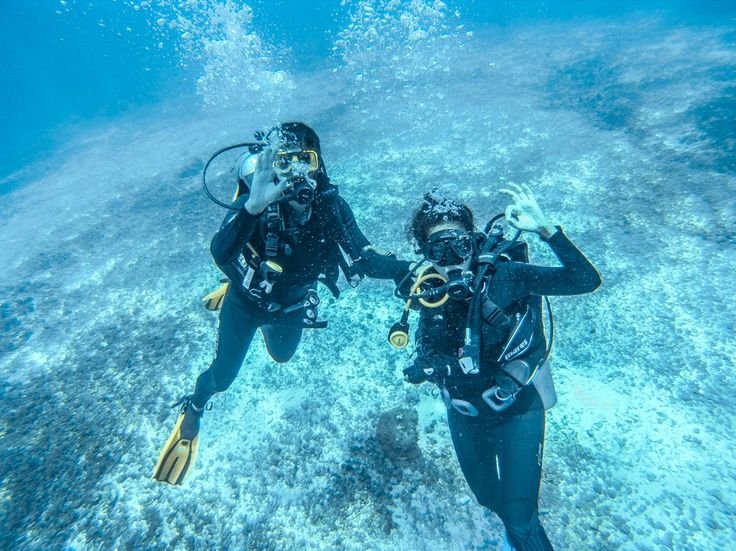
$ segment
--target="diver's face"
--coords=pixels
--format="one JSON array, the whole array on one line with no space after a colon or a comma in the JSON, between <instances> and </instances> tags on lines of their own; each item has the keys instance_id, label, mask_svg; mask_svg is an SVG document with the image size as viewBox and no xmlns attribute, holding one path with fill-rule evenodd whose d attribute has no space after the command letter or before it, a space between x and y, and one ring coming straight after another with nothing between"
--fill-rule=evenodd
<instances>
[{"instance_id":1,"label":"diver's face","mask_svg":"<svg viewBox=\"0 0 736 551\"><path fill-rule=\"evenodd\" d=\"M316 151L304 149L295 149L291 150L280 150L277 154L274 163L274 173L280 182L288 182L283 196L292 208L298 211L302 210L315 200L317 187L316 173L319 168L319 158Z\"/></svg>"},{"instance_id":2,"label":"diver's face","mask_svg":"<svg viewBox=\"0 0 736 551\"><path fill-rule=\"evenodd\" d=\"M305 149L290 149L278 151L273 165L275 174L281 179L287 179L299 176L306 177L313 177L316 172L319 168L319 157L316 151Z\"/></svg>"},{"instance_id":3,"label":"diver's face","mask_svg":"<svg viewBox=\"0 0 736 551\"><path fill-rule=\"evenodd\" d=\"M466 272L469 268L472 259L473 247L472 235L457 221L439 223L430 227L427 232L427 238L422 247L422 251L427 259L432 263L436 271L446 276L448 272L459 269Z\"/></svg>"}]
</instances>

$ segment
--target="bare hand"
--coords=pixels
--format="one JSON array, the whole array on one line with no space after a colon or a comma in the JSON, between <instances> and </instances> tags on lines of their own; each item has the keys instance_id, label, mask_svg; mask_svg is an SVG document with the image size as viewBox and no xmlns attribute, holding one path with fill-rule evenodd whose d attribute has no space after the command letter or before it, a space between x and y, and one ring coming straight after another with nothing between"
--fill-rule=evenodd
<instances>
[{"instance_id":1,"label":"bare hand","mask_svg":"<svg viewBox=\"0 0 736 551\"><path fill-rule=\"evenodd\" d=\"M506 208L505 215L507 222L514 228L524 231L529 231L537 233L544 231L554 233L554 228L547 220L540 208L529 186L525 184L523 187L510 183L514 189L501 189L500 191L511 196L513 203Z\"/></svg>"},{"instance_id":2,"label":"bare hand","mask_svg":"<svg viewBox=\"0 0 736 551\"><path fill-rule=\"evenodd\" d=\"M258 156L249 196L245 204L246 211L254 215L259 214L277 198L284 190L289 182L285 179L275 182L275 174L273 170L273 165L275 157L279 147L278 143L266 147Z\"/></svg>"}]
</instances>

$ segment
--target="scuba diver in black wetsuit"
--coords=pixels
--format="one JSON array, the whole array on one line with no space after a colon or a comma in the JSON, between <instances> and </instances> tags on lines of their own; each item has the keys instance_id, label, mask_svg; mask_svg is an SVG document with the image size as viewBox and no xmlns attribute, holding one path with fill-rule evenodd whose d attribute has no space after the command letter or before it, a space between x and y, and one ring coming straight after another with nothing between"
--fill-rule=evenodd
<instances>
[{"instance_id":1,"label":"scuba diver in black wetsuit","mask_svg":"<svg viewBox=\"0 0 736 551\"><path fill-rule=\"evenodd\" d=\"M409 383L433 382L438 386L446 405L452 440L463 473L479 503L500 515L506 530L506 548L521 551L547 551L553 549L537 515L544 440L545 412L557 402L549 366L550 341L545 336L541 304L545 295L571 295L593 292L602 282L596 269L565 235L560 227L548 224L529 187L504 190L514 201L505 211L506 222L519 231L511 241L503 239L503 229L491 220L483 233L475 233L472 212L462 204L428 194L412 216L409 230L430 265L418 272L410 294L400 296L408 301L402 320L393 327L389 338L395 346L404 347L408 339L408 312L419 301L420 319L416 335L416 358L403 372ZM525 243L517 240L522 230L539 234L559 259L561 268L529 264Z\"/></svg>"},{"instance_id":2,"label":"scuba diver in black wetsuit","mask_svg":"<svg viewBox=\"0 0 736 551\"><path fill-rule=\"evenodd\" d=\"M210 367L198 377L193 395L186 396L177 404L181 409L175 428L162 450L154 472L154 480L181 485L193 465L197 450L200 420L208 401L215 393L225 391L237 376L257 329L261 330L269 355L278 362L287 362L297 350L304 328L320 328L327 324L317 320L317 281L323 282L337 295L338 267L350 281L365 276L400 281L409 270L409 263L396 260L393 255L377 253L358 227L349 206L329 180L321 154L319 138L312 129L301 123L283 123L266 134L257 132L258 143L226 147L212 157L235 147L250 146L252 154L241 157L238 192L232 206L224 205L212 197L206 185L206 165L203 177L206 192L211 199L231 210L211 242L211 253L217 265L228 278L228 283L204 299L210 309L221 309L216 355Z\"/></svg>"}]
</instances>

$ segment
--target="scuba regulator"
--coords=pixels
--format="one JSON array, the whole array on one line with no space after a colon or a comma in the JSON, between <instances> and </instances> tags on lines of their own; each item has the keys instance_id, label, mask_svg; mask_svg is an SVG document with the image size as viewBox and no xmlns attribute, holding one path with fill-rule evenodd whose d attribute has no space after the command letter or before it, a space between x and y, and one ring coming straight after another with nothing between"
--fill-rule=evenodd
<instances>
[{"instance_id":1,"label":"scuba regulator","mask_svg":"<svg viewBox=\"0 0 736 551\"><path fill-rule=\"evenodd\" d=\"M471 292L471 288L473 273L467 270L464 270L460 267L454 267L450 270L447 270L447 274L445 277L445 282L446 294L450 299L459 301L467 299Z\"/></svg>"},{"instance_id":2,"label":"scuba regulator","mask_svg":"<svg viewBox=\"0 0 736 551\"><path fill-rule=\"evenodd\" d=\"M448 300L471 300L470 316L488 267L517 242L521 232L517 232L513 239L504 243L503 229L497 222L505 216L501 213L492 218L479 236L482 240L476 260L480 267L479 275L474 275L469 269L463 269L464 257L472 255L476 248L467 243L449 244L444 241L454 230L442 230L438 239L428 244L424 251L424 258L398 283L393 295L405 301L405 307L400 320L392 325L389 331L388 340L397 349L405 348L410 343L408 318L415 301L427 308L436 308L442 306ZM431 265L424 265L430 261L429 256L435 261L456 263L441 270L446 274L441 273ZM469 333L466 339L466 348L471 355L475 355L475 339ZM416 278L408 294L402 294L401 289L411 277ZM475 372L477 366L466 363L468 372Z\"/></svg>"},{"instance_id":3,"label":"scuba regulator","mask_svg":"<svg viewBox=\"0 0 736 551\"><path fill-rule=\"evenodd\" d=\"M316 189L317 185L316 181L308 177L298 175L300 176L293 176L288 179L287 190L284 195L284 200L293 200L302 205L307 205L313 202L316 197Z\"/></svg>"},{"instance_id":4,"label":"scuba regulator","mask_svg":"<svg viewBox=\"0 0 736 551\"><path fill-rule=\"evenodd\" d=\"M446 291L445 286L448 281L446 277L436 272L426 272L432 267L428 264L418 272L415 271L426 261L422 260L399 283L394 294L400 298L406 300L405 307L400 320L392 325L389 331L388 341L397 349L405 348L410 341L408 320L413 300L417 300L423 307L434 308L441 306L449 299L449 295ZM412 285L408 296L402 296L399 290L414 273L416 273L416 280Z\"/></svg>"}]
</instances>

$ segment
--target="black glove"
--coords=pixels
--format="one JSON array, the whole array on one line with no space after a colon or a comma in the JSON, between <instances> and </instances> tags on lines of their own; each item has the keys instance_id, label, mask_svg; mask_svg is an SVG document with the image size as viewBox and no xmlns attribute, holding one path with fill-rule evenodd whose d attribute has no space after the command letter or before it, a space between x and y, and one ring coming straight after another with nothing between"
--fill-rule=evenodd
<instances>
[{"instance_id":1,"label":"black glove","mask_svg":"<svg viewBox=\"0 0 736 551\"><path fill-rule=\"evenodd\" d=\"M405 297L410 295L413 284L414 286L415 279L410 275L408 269L406 272L402 271L399 275L394 278L394 282L397 288L400 295ZM413 302L412 306L416 309L418 309L419 304L415 305Z\"/></svg>"},{"instance_id":2,"label":"black glove","mask_svg":"<svg viewBox=\"0 0 736 551\"><path fill-rule=\"evenodd\" d=\"M403 370L404 380L409 383L414 384L420 384L428 380L429 374L425 373L426 372L415 362L406 366Z\"/></svg>"},{"instance_id":3,"label":"black glove","mask_svg":"<svg viewBox=\"0 0 736 551\"><path fill-rule=\"evenodd\" d=\"M413 363L406 366L403 371L405 381L414 384L420 384L427 381L433 382L437 382L444 376L449 374L450 368L446 361L443 358L435 356L436 357L418 357Z\"/></svg>"}]
</instances>

